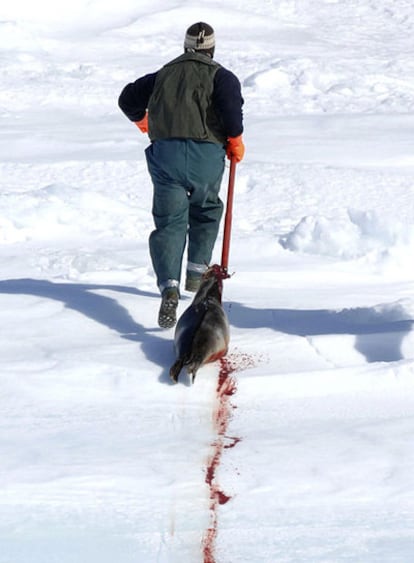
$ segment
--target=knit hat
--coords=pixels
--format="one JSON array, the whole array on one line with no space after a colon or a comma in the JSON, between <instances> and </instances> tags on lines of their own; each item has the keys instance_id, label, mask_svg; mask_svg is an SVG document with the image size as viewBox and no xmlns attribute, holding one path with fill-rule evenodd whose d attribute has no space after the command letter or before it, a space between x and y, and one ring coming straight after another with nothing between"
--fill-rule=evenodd
<instances>
[{"instance_id":1,"label":"knit hat","mask_svg":"<svg viewBox=\"0 0 414 563\"><path fill-rule=\"evenodd\" d=\"M192 25L187 29L184 44L184 49L187 51L206 52L212 56L214 52L215 42L214 30L209 24L201 22Z\"/></svg>"}]
</instances>

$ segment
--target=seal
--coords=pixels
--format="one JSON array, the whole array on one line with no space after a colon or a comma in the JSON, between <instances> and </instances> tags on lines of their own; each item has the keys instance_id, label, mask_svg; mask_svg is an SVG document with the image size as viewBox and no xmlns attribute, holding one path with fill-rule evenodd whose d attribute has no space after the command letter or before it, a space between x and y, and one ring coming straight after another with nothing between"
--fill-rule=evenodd
<instances>
[{"instance_id":1,"label":"seal","mask_svg":"<svg viewBox=\"0 0 414 563\"><path fill-rule=\"evenodd\" d=\"M173 382L177 383L180 372L185 367L193 382L199 368L226 355L229 342L229 325L227 317L222 306L222 280L230 276L218 264L208 268L202 277L200 285L191 305L187 308L179 319L175 329L174 344L177 359L170 369L170 376Z\"/></svg>"}]
</instances>

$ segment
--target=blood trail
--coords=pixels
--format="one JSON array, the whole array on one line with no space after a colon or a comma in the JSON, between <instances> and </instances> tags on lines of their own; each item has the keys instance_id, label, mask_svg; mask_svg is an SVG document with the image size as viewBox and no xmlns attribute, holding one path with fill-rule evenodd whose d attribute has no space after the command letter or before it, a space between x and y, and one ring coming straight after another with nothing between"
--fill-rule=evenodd
<instances>
[{"instance_id":1,"label":"blood trail","mask_svg":"<svg viewBox=\"0 0 414 563\"><path fill-rule=\"evenodd\" d=\"M221 359L216 392L216 407L213 414L213 423L218 437L212 444L212 452L207 462L205 481L209 488L210 510L210 520L209 525L204 535L202 546L204 558L202 563L215 563L215 545L218 528L218 507L230 501L231 497L222 491L216 477L216 473L222 457L223 451L234 447L241 441L240 437L227 436L227 432L233 409L238 408L230 402L237 390L237 380L231 375L236 371L241 371L250 367L254 367L256 363L251 356L243 354L235 354Z\"/></svg>"}]
</instances>

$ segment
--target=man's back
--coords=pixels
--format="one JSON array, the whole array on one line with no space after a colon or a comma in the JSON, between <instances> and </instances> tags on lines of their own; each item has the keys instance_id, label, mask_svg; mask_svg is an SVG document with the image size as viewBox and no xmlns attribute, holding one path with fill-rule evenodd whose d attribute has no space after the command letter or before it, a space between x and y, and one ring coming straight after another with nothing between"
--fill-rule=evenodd
<instances>
[{"instance_id":1,"label":"man's back","mask_svg":"<svg viewBox=\"0 0 414 563\"><path fill-rule=\"evenodd\" d=\"M214 80L215 74L221 66L209 57L198 53L185 53L164 66L157 74L148 107L149 121L149 136L152 141L169 138L187 138L197 140L214 142L224 145L226 141L227 136L213 102Z\"/></svg>"}]
</instances>

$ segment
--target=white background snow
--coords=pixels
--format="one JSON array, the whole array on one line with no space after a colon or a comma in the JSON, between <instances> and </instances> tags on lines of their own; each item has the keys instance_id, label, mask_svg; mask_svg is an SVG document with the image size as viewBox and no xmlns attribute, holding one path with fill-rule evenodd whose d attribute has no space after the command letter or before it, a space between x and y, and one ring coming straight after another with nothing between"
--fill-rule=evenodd
<instances>
[{"instance_id":1,"label":"white background snow","mask_svg":"<svg viewBox=\"0 0 414 563\"><path fill-rule=\"evenodd\" d=\"M245 159L237 168L230 267L234 277L225 282L224 303L231 325L230 359L241 368L232 374L238 384L227 434L242 441L225 449L215 477L230 501L218 507L214 558L219 563L408 563L414 560L414 8L411 0L285 0L169 1L5 0L0 7L0 563L195 563L203 561L202 541L211 520L205 468L217 435L213 422L219 364L201 369L192 388L183 377L176 387L169 383L168 370L173 360L172 331L161 331L156 324L159 298L147 250L147 238L152 229L151 187L143 152L149 141L118 111L117 98L124 85L181 54L184 30L198 19L210 22L216 30L216 59L239 75L245 100ZM192 296L183 291L180 313L190 304ZM221 234L213 260L220 260Z\"/></svg>"}]
</instances>

